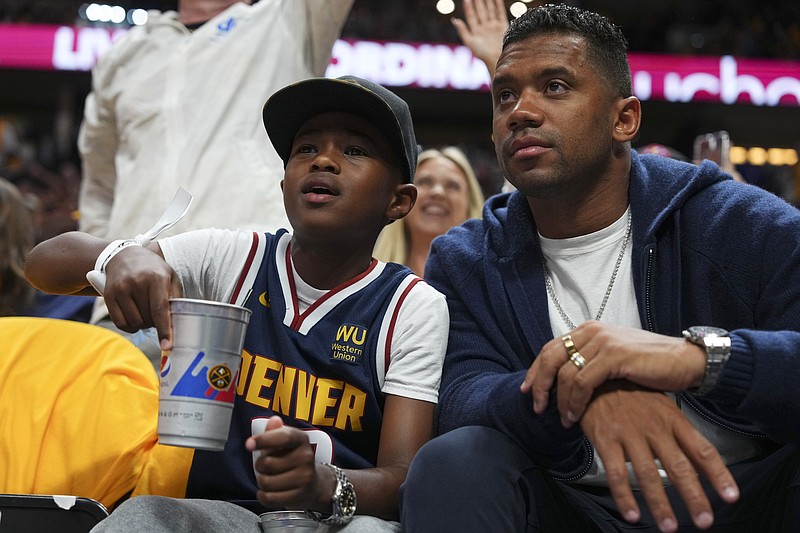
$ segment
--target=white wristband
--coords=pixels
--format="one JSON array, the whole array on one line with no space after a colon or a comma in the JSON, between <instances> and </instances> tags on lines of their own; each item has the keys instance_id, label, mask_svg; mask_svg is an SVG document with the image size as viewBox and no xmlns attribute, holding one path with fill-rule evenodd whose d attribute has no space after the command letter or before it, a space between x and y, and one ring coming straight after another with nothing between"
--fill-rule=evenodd
<instances>
[{"instance_id":1,"label":"white wristband","mask_svg":"<svg viewBox=\"0 0 800 533\"><path fill-rule=\"evenodd\" d=\"M99 255L96 260L94 269L103 274L105 273L105 268L109 261L117 254L124 249L130 246L143 246L137 239L126 239L124 240L116 240L109 244Z\"/></svg>"}]
</instances>

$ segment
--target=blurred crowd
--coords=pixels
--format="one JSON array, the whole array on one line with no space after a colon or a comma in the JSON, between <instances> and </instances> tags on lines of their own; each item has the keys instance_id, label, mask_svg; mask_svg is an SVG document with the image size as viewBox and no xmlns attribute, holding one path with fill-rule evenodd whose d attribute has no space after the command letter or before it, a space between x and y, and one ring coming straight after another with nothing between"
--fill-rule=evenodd
<instances>
[{"instance_id":1,"label":"blurred crowd","mask_svg":"<svg viewBox=\"0 0 800 533\"><path fill-rule=\"evenodd\" d=\"M630 41L630 49L634 51L679 54L714 55L729 54L746 57L766 57L792 59L800 58L800 4L792 0L778 0L734 2L715 0L700 2L692 0L668 0L653 2L575 0L567 3L602 13L619 25ZM436 14L433 0L409 0L390 2L378 0L357 0L344 34L357 38L396 39L415 41L459 42L448 16ZM421 14L430 13L429 17L408 18L407 13ZM460 16L459 1L455 15ZM533 1L530 6L546 2Z\"/></svg>"},{"instance_id":2,"label":"blurred crowd","mask_svg":"<svg viewBox=\"0 0 800 533\"><path fill-rule=\"evenodd\" d=\"M22 193L34 216L33 220L36 240L43 240L77 227L77 197L81 179L78 161L69 155L59 155L52 145L52 137L42 138L34 132L27 131L26 123L23 119L0 116L0 176L14 184Z\"/></svg>"}]
</instances>

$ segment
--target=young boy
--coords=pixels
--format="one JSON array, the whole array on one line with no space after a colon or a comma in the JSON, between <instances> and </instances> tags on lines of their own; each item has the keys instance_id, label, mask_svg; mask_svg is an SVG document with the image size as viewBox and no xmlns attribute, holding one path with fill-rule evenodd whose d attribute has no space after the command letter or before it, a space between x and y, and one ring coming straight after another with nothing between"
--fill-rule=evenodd
<instances>
[{"instance_id":1,"label":"young boy","mask_svg":"<svg viewBox=\"0 0 800 533\"><path fill-rule=\"evenodd\" d=\"M450 318L443 297L402 266L372 259L372 249L383 226L406 215L415 203L416 191L412 183L418 151L407 103L380 85L347 76L337 79L314 78L286 87L268 99L262 115L271 141L286 165L281 186L293 233L261 234L215 229L195 231L158 241L147 248L128 246L106 262L104 295L113 321L124 331L156 326L163 349L171 348L168 298L182 296L237 303L251 309L229 438L224 452L195 451L185 496L203 501L140 497L127 501L97 528L103 531L257 531L258 513L276 509L309 509L329 516L325 524L345 525L344 531L399 531L398 518L397 493L414 453L430 436ZM68 233L41 244L29 256L26 273L31 283L48 292L91 293L84 276L109 243L82 233ZM253 452L259 453L254 473ZM267 431L250 432L266 424Z\"/></svg>"}]
</instances>

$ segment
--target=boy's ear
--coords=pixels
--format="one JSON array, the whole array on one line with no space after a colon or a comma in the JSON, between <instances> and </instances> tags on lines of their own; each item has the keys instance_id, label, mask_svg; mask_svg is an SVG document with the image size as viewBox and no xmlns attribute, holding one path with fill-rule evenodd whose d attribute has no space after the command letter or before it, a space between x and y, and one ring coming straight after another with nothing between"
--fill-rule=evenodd
<instances>
[{"instance_id":1,"label":"boy's ear","mask_svg":"<svg viewBox=\"0 0 800 533\"><path fill-rule=\"evenodd\" d=\"M412 184L406 183L398 186L395 190L393 198L386 211L386 217L389 222L401 219L407 215L413 207L416 201L417 195L417 188Z\"/></svg>"}]
</instances>

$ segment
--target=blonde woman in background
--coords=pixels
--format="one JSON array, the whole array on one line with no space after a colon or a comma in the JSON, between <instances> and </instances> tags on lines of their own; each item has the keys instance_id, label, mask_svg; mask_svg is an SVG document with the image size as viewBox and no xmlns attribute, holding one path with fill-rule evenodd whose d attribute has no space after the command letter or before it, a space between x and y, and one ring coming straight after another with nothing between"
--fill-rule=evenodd
<instances>
[{"instance_id":1,"label":"blonde woman in background","mask_svg":"<svg viewBox=\"0 0 800 533\"><path fill-rule=\"evenodd\" d=\"M24 273L25 257L35 244L34 227L30 212L20 191L11 183L4 179L0 179L0 316L17 315L35 302L36 290L25 281Z\"/></svg>"},{"instance_id":2,"label":"blonde woman in background","mask_svg":"<svg viewBox=\"0 0 800 533\"><path fill-rule=\"evenodd\" d=\"M446 147L441 149L427 149L420 154L414 182L418 190L417 202L409 214L404 218L385 227L376 244L374 254L377 259L405 264L418 275L422 276L432 240L471 218L480 218L484 201L484 197L474 171L465 154L457 147Z\"/></svg>"},{"instance_id":3,"label":"blonde woman in background","mask_svg":"<svg viewBox=\"0 0 800 533\"><path fill-rule=\"evenodd\" d=\"M26 281L24 274L24 268L27 255L38 242L44 223L37 216L39 209L31 205L35 203L15 185L6 179L0 178L0 317L13 316L24 316L63 319L84 322L89 321L94 297L46 294L37 290Z\"/></svg>"}]
</instances>

